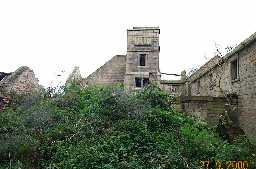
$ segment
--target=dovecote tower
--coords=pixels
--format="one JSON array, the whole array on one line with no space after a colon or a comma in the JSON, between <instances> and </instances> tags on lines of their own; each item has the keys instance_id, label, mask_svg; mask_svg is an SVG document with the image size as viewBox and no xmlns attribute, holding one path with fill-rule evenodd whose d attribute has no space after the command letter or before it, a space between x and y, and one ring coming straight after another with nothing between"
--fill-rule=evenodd
<instances>
[{"instance_id":1,"label":"dovecote tower","mask_svg":"<svg viewBox=\"0 0 256 169\"><path fill-rule=\"evenodd\" d=\"M126 67L126 71L125 76L124 83L128 90L139 89L145 86L150 83L155 83L159 84L160 82L161 76L159 68L159 51L160 53L159 38L160 31L159 27L133 27L133 29L127 29L127 48Z\"/></svg>"}]
</instances>

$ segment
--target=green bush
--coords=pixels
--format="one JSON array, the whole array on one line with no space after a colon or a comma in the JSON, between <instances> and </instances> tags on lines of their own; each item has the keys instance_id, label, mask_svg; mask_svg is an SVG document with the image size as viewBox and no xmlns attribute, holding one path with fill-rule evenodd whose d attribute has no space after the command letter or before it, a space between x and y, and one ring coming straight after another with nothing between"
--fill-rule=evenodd
<instances>
[{"instance_id":1,"label":"green bush","mask_svg":"<svg viewBox=\"0 0 256 169\"><path fill-rule=\"evenodd\" d=\"M25 96L10 107L0 114L0 168L68 168L171 168L182 169L186 168L193 169L200 168L200 160L209 160L213 161L220 160L224 161L235 160L248 160L253 169L255 166L255 146L245 138L238 138L235 142L231 144L219 138L218 134L204 123L197 119L190 117L178 112L172 107L173 97L162 91L157 86L149 86L141 91L127 92L121 86L107 87L99 87L93 86L82 89L74 84L68 87L58 91L50 89L38 95Z\"/></svg>"}]
</instances>

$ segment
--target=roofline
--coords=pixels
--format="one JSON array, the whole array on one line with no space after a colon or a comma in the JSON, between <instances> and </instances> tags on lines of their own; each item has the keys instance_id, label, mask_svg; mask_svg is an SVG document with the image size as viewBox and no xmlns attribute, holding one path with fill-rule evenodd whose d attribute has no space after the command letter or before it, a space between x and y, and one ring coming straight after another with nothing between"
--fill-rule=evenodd
<instances>
[{"instance_id":1,"label":"roofline","mask_svg":"<svg viewBox=\"0 0 256 169\"><path fill-rule=\"evenodd\" d=\"M191 79L191 82L193 82L197 80L198 79L199 79L206 74L211 70L215 68L217 67L215 66L221 65L234 55L236 54L251 44L256 41L256 32L254 33L246 39L243 41L238 45L230 52L225 55L226 56L221 57L221 59L214 65L197 77L193 79ZM207 62L203 65L195 72L188 78L191 78L191 76L197 73L200 69L202 67L209 62L209 61Z\"/></svg>"},{"instance_id":2,"label":"roofline","mask_svg":"<svg viewBox=\"0 0 256 169\"><path fill-rule=\"evenodd\" d=\"M116 54L118 55L113 55L116 56L121 56L126 57L128 55Z\"/></svg>"},{"instance_id":3,"label":"roofline","mask_svg":"<svg viewBox=\"0 0 256 169\"><path fill-rule=\"evenodd\" d=\"M94 71L88 75L88 76L83 79L88 80L89 80L93 74L97 72L108 63L114 59L116 57L126 57L127 55L118 54L113 56L112 55L111 59L110 59L104 63L104 64L99 67Z\"/></svg>"},{"instance_id":4,"label":"roofline","mask_svg":"<svg viewBox=\"0 0 256 169\"><path fill-rule=\"evenodd\" d=\"M248 46L254 42L256 41L256 32L254 33L246 39L243 41L238 45L230 52L225 55L224 58L224 59L228 59L229 58L233 55L244 49L244 48Z\"/></svg>"},{"instance_id":5,"label":"roofline","mask_svg":"<svg viewBox=\"0 0 256 169\"><path fill-rule=\"evenodd\" d=\"M158 27L134 27L131 29L127 29L127 31L139 31L152 30L159 30L160 32L160 28Z\"/></svg>"},{"instance_id":6,"label":"roofline","mask_svg":"<svg viewBox=\"0 0 256 169\"><path fill-rule=\"evenodd\" d=\"M197 70L191 75L187 78L192 80L190 81L192 82L200 78L207 73L212 69L216 67L216 66L220 64L221 61L222 63L223 58L217 55L215 56L208 61L204 64ZM200 70L213 60L214 58L219 59L217 63L214 64L206 70L200 75ZM198 72L199 76L194 78L192 76L196 74L197 74Z\"/></svg>"},{"instance_id":7,"label":"roofline","mask_svg":"<svg viewBox=\"0 0 256 169\"><path fill-rule=\"evenodd\" d=\"M160 84L184 84L185 82L186 81L178 80L162 80L161 79Z\"/></svg>"},{"instance_id":8,"label":"roofline","mask_svg":"<svg viewBox=\"0 0 256 169\"><path fill-rule=\"evenodd\" d=\"M201 70L199 69L188 78L188 79L192 78L192 79L188 81L193 82L199 79L209 72L210 71L218 66L222 65L225 61L225 59L223 58L221 58L218 63L217 63L208 69L200 75L198 77L194 78L190 77L194 74L198 72L197 71ZM202 68L204 66L203 64Z\"/></svg>"}]
</instances>

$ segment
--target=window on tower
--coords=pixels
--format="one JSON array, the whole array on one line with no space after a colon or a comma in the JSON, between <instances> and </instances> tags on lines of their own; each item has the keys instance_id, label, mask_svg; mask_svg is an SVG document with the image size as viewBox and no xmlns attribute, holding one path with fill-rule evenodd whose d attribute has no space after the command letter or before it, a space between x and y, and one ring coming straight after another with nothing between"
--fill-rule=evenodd
<instances>
[{"instance_id":1,"label":"window on tower","mask_svg":"<svg viewBox=\"0 0 256 169\"><path fill-rule=\"evenodd\" d=\"M144 87L148 85L149 83L149 78L144 78L136 77L135 80L135 86L138 88Z\"/></svg>"},{"instance_id":2,"label":"window on tower","mask_svg":"<svg viewBox=\"0 0 256 169\"><path fill-rule=\"evenodd\" d=\"M147 86L149 83L149 78L143 78L143 86Z\"/></svg>"},{"instance_id":3,"label":"window on tower","mask_svg":"<svg viewBox=\"0 0 256 169\"><path fill-rule=\"evenodd\" d=\"M146 54L140 54L139 57L139 66L145 66L146 64Z\"/></svg>"},{"instance_id":4,"label":"window on tower","mask_svg":"<svg viewBox=\"0 0 256 169\"><path fill-rule=\"evenodd\" d=\"M135 80L135 86L138 87L142 87L141 82L141 78L136 77Z\"/></svg>"}]
</instances>

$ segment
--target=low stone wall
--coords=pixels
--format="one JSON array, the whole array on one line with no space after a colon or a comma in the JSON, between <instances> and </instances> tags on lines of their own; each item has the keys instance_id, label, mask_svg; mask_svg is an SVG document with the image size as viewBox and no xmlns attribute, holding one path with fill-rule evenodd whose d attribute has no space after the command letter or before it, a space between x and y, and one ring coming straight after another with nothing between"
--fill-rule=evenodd
<instances>
[{"instance_id":1,"label":"low stone wall","mask_svg":"<svg viewBox=\"0 0 256 169\"><path fill-rule=\"evenodd\" d=\"M227 108L228 109L227 105L231 105L233 107L237 107L238 103L237 97L233 97L228 100L226 99L228 98L220 97L200 96L188 96L184 97L181 97L177 99L177 108L178 106L180 110L181 111L190 115L196 116L205 120L212 126L218 125L217 124L219 115L225 113L226 110L228 112ZM238 118L238 113L234 114L234 112L232 112L232 113L228 115L232 121L238 125L239 125Z\"/></svg>"}]
</instances>

